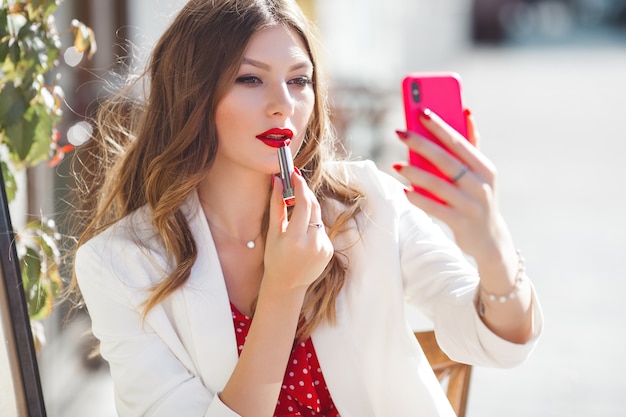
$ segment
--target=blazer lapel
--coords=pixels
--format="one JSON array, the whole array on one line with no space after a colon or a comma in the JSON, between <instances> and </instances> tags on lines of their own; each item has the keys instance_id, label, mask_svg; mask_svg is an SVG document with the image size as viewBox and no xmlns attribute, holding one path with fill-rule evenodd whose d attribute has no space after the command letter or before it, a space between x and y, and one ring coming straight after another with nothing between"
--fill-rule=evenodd
<instances>
[{"instance_id":1,"label":"blazer lapel","mask_svg":"<svg viewBox=\"0 0 626 417\"><path fill-rule=\"evenodd\" d=\"M357 348L354 344L346 300L342 291L337 300L337 320L334 325L324 324L318 327L312 334L312 338L316 354L319 360L325 380L338 410L342 417L367 417L374 416L370 399L372 395L368 392L364 382L365 380L361 372L364 366L358 362Z\"/></svg>"},{"instance_id":2,"label":"blazer lapel","mask_svg":"<svg viewBox=\"0 0 626 417\"><path fill-rule=\"evenodd\" d=\"M187 310L189 329L193 342L196 361L200 375L206 387L212 392L219 392L227 382L238 360L237 348L232 316L227 291L216 248L211 233L196 196L192 205L188 205L189 212L187 216L194 237L196 241L199 253L188 282L184 287L182 291Z\"/></svg>"}]
</instances>

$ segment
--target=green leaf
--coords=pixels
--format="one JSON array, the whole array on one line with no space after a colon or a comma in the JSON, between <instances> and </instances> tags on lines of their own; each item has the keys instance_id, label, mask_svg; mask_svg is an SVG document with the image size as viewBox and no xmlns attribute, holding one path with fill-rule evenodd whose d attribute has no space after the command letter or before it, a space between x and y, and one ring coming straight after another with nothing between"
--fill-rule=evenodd
<instances>
[{"instance_id":1,"label":"green leaf","mask_svg":"<svg viewBox=\"0 0 626 417\"><path fill-rule=\"evenodd\" d=\"M55 45L54 39L50 39L50 35L41 25L33 24L27 24L18 32L18 40L20 44L22 55L21 64L23 64L22 71L30 73L30 78L34 79L36 74L42 74L48 71L52 67L55 60L58 56L58 49Z\"/></svg>"},{"instance_id":2,"label":"green leaf","mask_svg":"<svg viewBox=\"0 0 626 417\"><path fill-rule=\"evenodd\" d=\"M56 240L57 231L53 223L47 223L42 220L37 220L27 224L26 228L17 235L18 253L21 257L20 261L22 268L22 277L29 313L31 319L39 319L47 317L53 310L55 300L59 295L63 285L59 272L59 266L60 254Z\"/></svg>"},{"instance_id":3,"label":"green leaf","mask_svg":"<svg viewBox=\"0 0 626 417\"><path fill-rule=\"evenodd\" d=\"M57 272L49 273L47 278L43 278L31 290L31 296L29 304L29 314L32 320L40 320L50 315L54 307L54 301L59 295L61 286L60 285L61 279Z\"/></svg>"},{"instance_id":4,"label":"green leaf","mask_svg":"<svg viewBox=\"0 0 626 417\"><path fill-rule=\"evenodd\" d=\"M13 82L7 82L0 91L0 125L7 126L17 123L21 119L23 118L28 106L28 102L24 97L23 90L15 85Z\"/></svg>"},{"instance_id":5,"label":"green leaf","mask_svg":"<svg viewBox=\"0 0 626 417\"><path fill-rule=\"evenodd\" d=\"M58 117L53 116L46 111L45 104L37 104L32 107L33 114L36 115L31 147L26 159L28 164L33 166L49 158L50 149L52 141L53 129L53 122Z\"/></svg>"},{"instance_id":6,"label":"green leaf","mask_svg":"<svg viewBox=\"0 0 626 417\"><path fill-rule=\"evenodd\" d=\"M26 24L19 29L17 36L18 40L22 40L30 38L35 38L38 34L39 30L39 25L32 23L28 24Z\"/></svg>"},{"instance_id":7,"label":"green leaf","mask_svg":"<svg viewBox=\"0 0 626 417\"><path fill-rule=\"evenodd\" d=\"M33 9L33 13L41 13L44 17L48 17L50 15L55 12L59 5L60 1L58 0L31 0L30 2Z\"/></svg>"},{"instance_id":8,"label":"green leaf","mask_svg":"<svg viewBox=\"0 0 626 417\"><path fill-rule=\"evenodd\" d=\"M7 35L9 34L8 29L8 12L6 7L2 7L1 9L0 7L0 38L2 38Z\"/></svg>"},{"instance_id":9,"label":"green leaf","mask_svg":"<svg viewBox=\"0 0 626 417\"><path fill-rule=\"evenodd\" d=\"M17 64L19 62L21 54L19 44L15 39L11 39L9 42L9 56L13 64Z\"/></svg>"},{"instance_id":10,"label":"green leaf","mask_svg":"<svg viewBox=\"0 0 626 417\"><path fill-rule=\"evenodd\" d=\"M25 291L29 291L40 279L41 275L41 269L42 263L39 257L38 253L35 249L31 247L27 247L26 252L21 261L22 274L22 278L24 285Z\"/></svg>"},{"instance_id":11,"label":"green leaf","mask_svg":"<svg viewBox=\"0 0 626 417\"><path fill-rule=\"evenodd\" d=\"M38 73L42 73L45 71L37 64L39 63L38 58L33 52L32 48L28 45L22 45L21 49L23 53L19 62L17 65L17 71L21 76L21 86L25 91L31 86ZM20 42L24 44L24 40Z\"/></svg>"},{"instance_id":12,"label":"green leaf","mask_svg":"<svg viewBox=\"0 0 626 417\"><path fill-rule=\"evenodd\" d=\"M6 59L8 55L9 47L9 41L8 39L5 41L0 42L0 62L3 63Z\"/></svg>"},{"instance_id":13,"label":"green leaf","mask_svg":"<svg viewBox=\"0 0 626 417\"><path fill-rule=\"evenodd\" d=\"M17 190L17 185L14 177L9 167L7 162L1 160L0 163L4 180L5 188L6 193L8 202L12 202L14 200Z\"/></svg>"},{"instance_id":14,"label":"green leaf","mask_svg":"<svg viewBox=\"0 0 626 417\"><path fill-rule=\"evenodd\" d=\"M34 319L37 319L45 317L50 309L49 304L49 289L45 282L40 281L33 286L30 291L29 295L27 297L28 308L29 312L29 316Z\"/></svg>"},{"instance_id":15,"label":"green leaf","mask_svg":"<svg viewBox=\"0 0 626 417\"><path fill-rule=\"evenodd\" d=\"M22 119L15 123L6 127L5 135L7 140L7 144L12 155L19 162L25 162L29 154L35 138L35 131L39 122L39 117L32 107L27 110Z\"/></svg>"},{"instance_id":16,"label":"green leaf","mask_svg":"<svg viewBox=\"0 0 626 417\"><path fill-rule=\"evenodd\" d=\"M45 260L46 267L50 270L56 269L60 260L61 255L57 243L58 239L58 233L54 221L45 221L43 218L29 222L26 226L25 233L30 237L29 240L34 242L39 251L39 255ZM23 234L19 234L21 239Z\"/></svg>"}]
</instances>

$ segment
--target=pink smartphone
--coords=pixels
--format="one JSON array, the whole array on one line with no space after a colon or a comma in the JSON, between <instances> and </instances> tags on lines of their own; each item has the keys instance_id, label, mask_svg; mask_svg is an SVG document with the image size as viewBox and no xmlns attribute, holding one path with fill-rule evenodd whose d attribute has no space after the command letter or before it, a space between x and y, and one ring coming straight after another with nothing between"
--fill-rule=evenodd
<instances>
[{"instance_id":1,"label":"pink smartphone","mask_svg":"<svg viewBox=\"0 0 626 417\"><path fill-rule=\"evenodd\" d=\"M424 109L428 108L438 115L453 128L467 138L467 124L463 106L461 77L457 74L452 72L440 72L436 73L410 73L403 79L402 86L403 98L407 130L414 132L445 147L437 138L424 128L420 121L419 116ZM409 163L451 182L450 178L443 173L427 159L412 151L409 154ZM415 190L440 202L444 202L432 193L418 187L414 187Z\"/></svg>"}]
</instances>

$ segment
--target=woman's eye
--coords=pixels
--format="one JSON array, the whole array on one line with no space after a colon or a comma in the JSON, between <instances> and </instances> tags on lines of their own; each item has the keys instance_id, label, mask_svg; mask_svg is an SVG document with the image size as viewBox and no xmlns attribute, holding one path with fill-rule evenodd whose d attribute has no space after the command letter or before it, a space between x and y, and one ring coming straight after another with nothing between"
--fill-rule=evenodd
<instances>
[{"instance_id":1,"label":"woman's eye","mask_svg":"<svg viewBox=\"0 0 626 417\"><path fill-rule=\"evenodd\" d=\"M239 77L236 79L236 83L245 84L260 84L263 82L256 76L241 76L243 77Z\"/></svg>"},{"instance_id":2,"label":"woman's eye","mask_svg":"<svg viewBox=\"0 0 626 417\"><path fill-rule=\"evenodd\" d=\"M298 77L289 81L288 84L296 85L301 86L306 86L312 84L312 82L310 78L306 77Z\"/></svg>"}]
</instances>

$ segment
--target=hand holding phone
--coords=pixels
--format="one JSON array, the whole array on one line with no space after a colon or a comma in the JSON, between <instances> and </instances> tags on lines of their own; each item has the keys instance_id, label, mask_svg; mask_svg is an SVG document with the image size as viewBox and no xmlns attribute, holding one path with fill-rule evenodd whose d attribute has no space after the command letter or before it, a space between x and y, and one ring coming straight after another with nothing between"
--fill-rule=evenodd
<instances>
[{"instance_id":1,"label":"hand holding phone","mask_svg":"<svg viewBox=\"0 0 626 417\"><path fill-rule=\"evenodd\" d=\"M424 128L420 121L420 116L425 109L429 109L434 112L464 137L468 138L468 128L463 106L461 80L458 74L450 72L441 72L439 73L410 73L403 79L402 86L405 115L407 130L414 132L438 144L450 152L431 132ZM409 163L452 183L452 180L428 160L414 151L409 151ZM416 191L437 201L444 203L440 198L426 190L418 187L413 187Z\"/></svg>"}]
</instances>

